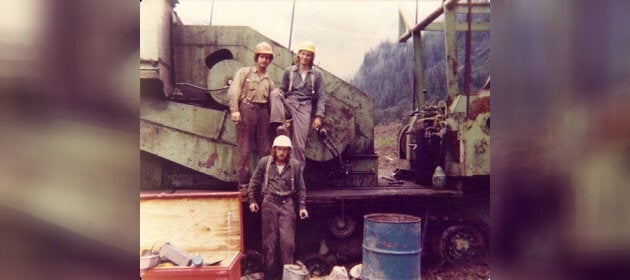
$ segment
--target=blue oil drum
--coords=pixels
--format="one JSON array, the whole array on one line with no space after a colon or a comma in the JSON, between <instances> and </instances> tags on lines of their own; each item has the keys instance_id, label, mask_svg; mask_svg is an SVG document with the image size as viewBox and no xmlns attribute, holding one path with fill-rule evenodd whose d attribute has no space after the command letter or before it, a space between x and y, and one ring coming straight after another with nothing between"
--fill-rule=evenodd
<instances>
[{"instance_id":1,"label":"blue oil drum","mask_svg":"<svg viewBox=\"0 0 630 280\"><path fill-rule=\"evenodd\" d=\"M362 280L414 280L421 279L421 218L409 215L390 213L376 213L364 215L364 230L362 256Z\"/></svg>"}]
</instances>

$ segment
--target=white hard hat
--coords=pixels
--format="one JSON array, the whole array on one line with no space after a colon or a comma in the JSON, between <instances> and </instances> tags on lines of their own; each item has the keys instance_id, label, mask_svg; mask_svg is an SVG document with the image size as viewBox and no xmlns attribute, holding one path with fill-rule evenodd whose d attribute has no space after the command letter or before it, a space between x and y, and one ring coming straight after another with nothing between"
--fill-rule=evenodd
<instances>
[{"instance_id":1,"label":"white hard hat","mask_svg":"<svg viewBox=\"0 0 630 280\"><path fill-rule=\"evenodd\" d=\"M287 147L292 148L291 141L288 136L283 135L279 135L281 136L276 137L273 142L272 147Z\"/></svg>"}]
</instances>

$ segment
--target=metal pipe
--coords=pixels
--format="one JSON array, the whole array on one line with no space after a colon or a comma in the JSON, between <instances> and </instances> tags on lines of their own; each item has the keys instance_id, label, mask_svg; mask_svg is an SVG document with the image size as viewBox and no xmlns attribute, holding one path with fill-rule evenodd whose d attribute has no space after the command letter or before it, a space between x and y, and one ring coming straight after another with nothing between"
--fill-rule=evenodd
<instances>
[{"instance_id":1,"label":"metal pipe","mask_svg":"<svg viewBox=\"0 0 630 280\"><path fill-rule=\"evenodd\" d=\"M471 69L470 61L471 51L471 32L472 34L471 27L472 18L471 7L471 0L467 0L468 8L468 12L467 17L468 29L466 33L466 37L465 48L466 46L465 55L465 72L464 83L466 99L466 117L468 117L470 103L469 99L470 91Z\"/></svg>"},{"instance_id":2,"label":"metal pipe","mask_svg":"<svg viewBox=\"0 0 630 280\"><path fill-rule=\"evenodd\" d=\"M349 175L349 170L345 168L342 157L338 150L336 146L330 139L327 133L326 129L320 128L322 129L318 129L318 138L322 141L326 148L330 151L333 156L337 158L339 162L339 166L341 170L345 175Z\"/></svg>"},{"instance_id":3,"label":"metal pipe","mask_svg":"<svg viewBox=\"0 0 630 280\"><path fill-rule=\"evenodd\" d=\"M413 111L420 111L425 102L425 98L424 94L425 86L424 75L423 58L422 37L420 33L414 33L412 37L413 56L414 62L414 69L413 76L414 74L413 85Z\"/></svg>"},{"instance_id":4,"label":"metal pipe","mask_svg":"<svg viewBox=\"0 0 630 280\"><path fill-rule=\"evenodd\" d=\"M213 25L212 24L213 11L214 7L214 0L212 0L211 7L211 9L209 21L209 26Z\"/></svg>"},{"instance_id":5,"label":"metal pipe","mask_svg":"<svg viewBox=\"0 0 630 280\"><path fill-rule=\"evenodd\" d=\"M291 50L292 33L293 27L294 18L295 4L295 0L293 0L293 4L292 11L291 20L290 31L289 38L288 49Z\"/></svg>"},{"instance_id":6,"label":"metal pipe","mask_svg":"<svg viewBox=\"0 0 630 280\"><path fill-rule=\"evenodd\" d=\"M415 11L415 17L414 24L417 24L418 22L418 0L416 0Z\"/></svg>"},{"instance_id":7,"label":"metal pipe","mask_svg":"<svg viewBox=\"0 0 630 280\"><path fill-rule=\"evenodd\" d=\"M424 29L425 28L436 19L443 14L444 10L443 6L441 4L439 8L438 8L430 14L422 21L415 26L406 33L399 38L399 42L403 42L409 39L414 32L419 32L419 31ZM446 5L450 7L458 2L460 0L446 0Z\"/></svg>"}]
</instances>

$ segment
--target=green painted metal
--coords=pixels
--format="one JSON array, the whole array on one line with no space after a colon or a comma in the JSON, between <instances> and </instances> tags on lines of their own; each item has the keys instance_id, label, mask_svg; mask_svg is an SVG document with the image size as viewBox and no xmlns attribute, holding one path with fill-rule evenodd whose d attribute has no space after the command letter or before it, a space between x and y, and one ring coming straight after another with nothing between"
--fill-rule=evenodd
<instances>
[{"instance_id":1,"label":"green painted metal","mask_svg":"<svg viewBox=\"0 0 630 280\"><path fill-rule=\"evenodd\" d=\"M224 181L235 181L236 172L235 128L231 122L224 120L229 117L225 112L203 108L196 106L161 100L144 98L141 102L140 123L140 146L142 150Z\"/></svg>"},{"instance_id":2,"label":"green painted metal","mask_svg":"<svg viewBox=\"0 0 630 280\"><path fill-rule=\"evenodd\" d=\"M164 90L163 93L145 95L155 97L172 95L175 83L183 83L215 90L209 93L218 103L225 104L227 100L227 87L237 69L244 65L253 65L254 48L261 40L270 43L274 49L274 59L266 72L278 85L285 69L292 64L293 54L281 45L248 27L228 26L189 26L177 24L173 26L173 43L171 51L160 51L156 53L172 53L172 58L160 58L165 61L173 61L174 68L151 69L152 61L144 61L145 69L140 79L159 81L165 86L150 90ZM235 182L236 135L234 126L229 119L227 110L213 109L167 101L143 98L141 104L141 150L227 182ZM373 104L371 97L325 70L320 68L324 76L327 99L323 126L328 132L329 138L339 151L349 155L374 155ZM333 160L334 156L317 137L313 130L308 137L305 154L308 159L321 162ZM365 172L363 166L373 166L369 170L376 169L376 157L372 157L369 164L363 158L360 164L349 164L350 181L361 181L376 185L377 172ZM254 154L250 162L253 170L256 159ZM159 72L172 70L172 76ZM353 172L352 168L361 170Z\"/></svg>"},{"instance_id":3,"label":"green painted metal","mask_svg":"<svg viewBox=\"0 0 630 280\"><path fill-rule=\"evenodd\" d=\"M173 55L171 45L173 8L178 2L177 0L149 0L140 2L140 11L141 15L140 20L140 77L148 79L159 79L163 81L169 81L173 79ZM173 83L163 83L164 91L159 95L168 95L173 92Z\"/></svg>"},{"instance_id":4,"label":"green painted metal","mask_svg":"<svg viewBox=\"0 0 630 280\"><path fill-rule=\"evenodd\" d=\"M466 114L466 102L471 104L487 102L489 104L490 92L482 92L478 95L470 95L468 102L465 95L458 95L448 110L452 113L447 121L451 130L457 132L457 138L459 141L459 155L451 155L445 167L445 172L452 176L463 176L486 175L490 174L490 115L489 106L470 106L477 108L485 108L478 111L474 111L467 119ZM460 157L458 159L453 157Z\"/></svg>"},{"instance_id":5,"label":"green painted metal","mask_svg":"<svg viewBox=\"0 0 630 280\"><path fill-rule=\"evenodd\" d=\"M448 3L444 3L444 28L446 63L446 83L447 95L452 98L459 93L458 86L458 73L459 69L457 59L456 34L455 30L456 20L454 9L449 9Z\"/></svg>"},{"instance_id":6,"label":"green painted metal","mask_svg":"<svg viewBox=\"0 0 630 280\"><path fill-rule=\"evenodd\" d=\"M175 36L175 60L177 81L181 82L204 86L211 79L210 75L219 75L221 79L234 74L220 70L216 67L210 68L206 67L205 60L211 54L220 50L228 50L232 55L234 59L245 65L253 64L253 50L259 42L266 41L273 45L274 51L274 60L267 70L270 77L278 84L281 79L285 68L290 66L293 59L292 52L248 27L216 26L177 26ZM352 154L373 154L373 103L371 97L322 68L327 94L326 110L323 127L327 129L331 139L340 150L348 149ZM307 141L307 147L305 154L308 159L318 161L327 161L333 159L332 155L318 139L313 130Z\"/></svg>"},{"instance_id":7,"label":"green painted metal","mask_svg":"<svg viewBox=\"0 0 630 280\"><path fill-rule=\"evenodd\" d=\"M425 81L423 75L424 71L422 61L423 63L422 51L423 53L422 43L422 39L421 32L413 33L412 40L414 52L414 64L415 68L414 87L414 96L416 96L416 100L415 109L421 109L425 102L424 89L425 91Z\"/></svg>"},{"instance_id":8,"label":"green painted metal","mask_svg":"<svg viewBox=\"0 0 630 280\"><path fill-rule=\"evenodd\" d=\"M421 51L421 31L443 31L445 35L446 65L446 81L447 95L452 101L447 111L446 123L453 134L444 137L455 137L456 147L450 147L446 149L444 170L448 176L465 176L490 175L490 142L489 123L490 115L489 108L490 91L485 91L477 95L460 95L458 84L458 75L459 67L457 61L456 32L469 30L467 24L462 22L456 22L456 14L468 13L468 6L464 3L460 4L458 0L447 0L438 8L419 23L401 35L399 41L404 42L413 36L416 71L417 86L424 82ZM405 134L399 137L404 137L407 147L399 147L407 152L402 163L409 163L401 167L410 169L410 161L415 160L413 149L414 141L413 136L418 119L412 116L405 130ZM472 3L472 13L485 14L490 13L490 3ZM489 22L474 22L470 31L489 31ZM416 90L419 109L424 104L424 98L422 92ZM444 15L444 22L434 22L440 15ZM472 106L477 101L481 106ZM415 41L419 42L417 47Z\"/></svg>"}]
</instances>

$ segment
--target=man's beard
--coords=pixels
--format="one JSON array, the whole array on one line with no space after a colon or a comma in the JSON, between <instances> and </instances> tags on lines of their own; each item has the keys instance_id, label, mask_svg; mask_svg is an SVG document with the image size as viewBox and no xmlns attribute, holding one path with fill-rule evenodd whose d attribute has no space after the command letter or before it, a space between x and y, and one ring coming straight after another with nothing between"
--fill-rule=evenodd
<instances>
[{"instance_id":1,"label":"man's beard","mask_svg":"<svg viewBox=\"0 0 630 280\"><path fill-rule=\"evenodd\" d=\"M285 155L283 160L280 160L278 157L278 152L274 149L272 149L272 157L274 161L276 161L285 162L285 163L289 161L291 156L291 151L289 150Z\"/></svg>"}]
</instances>

